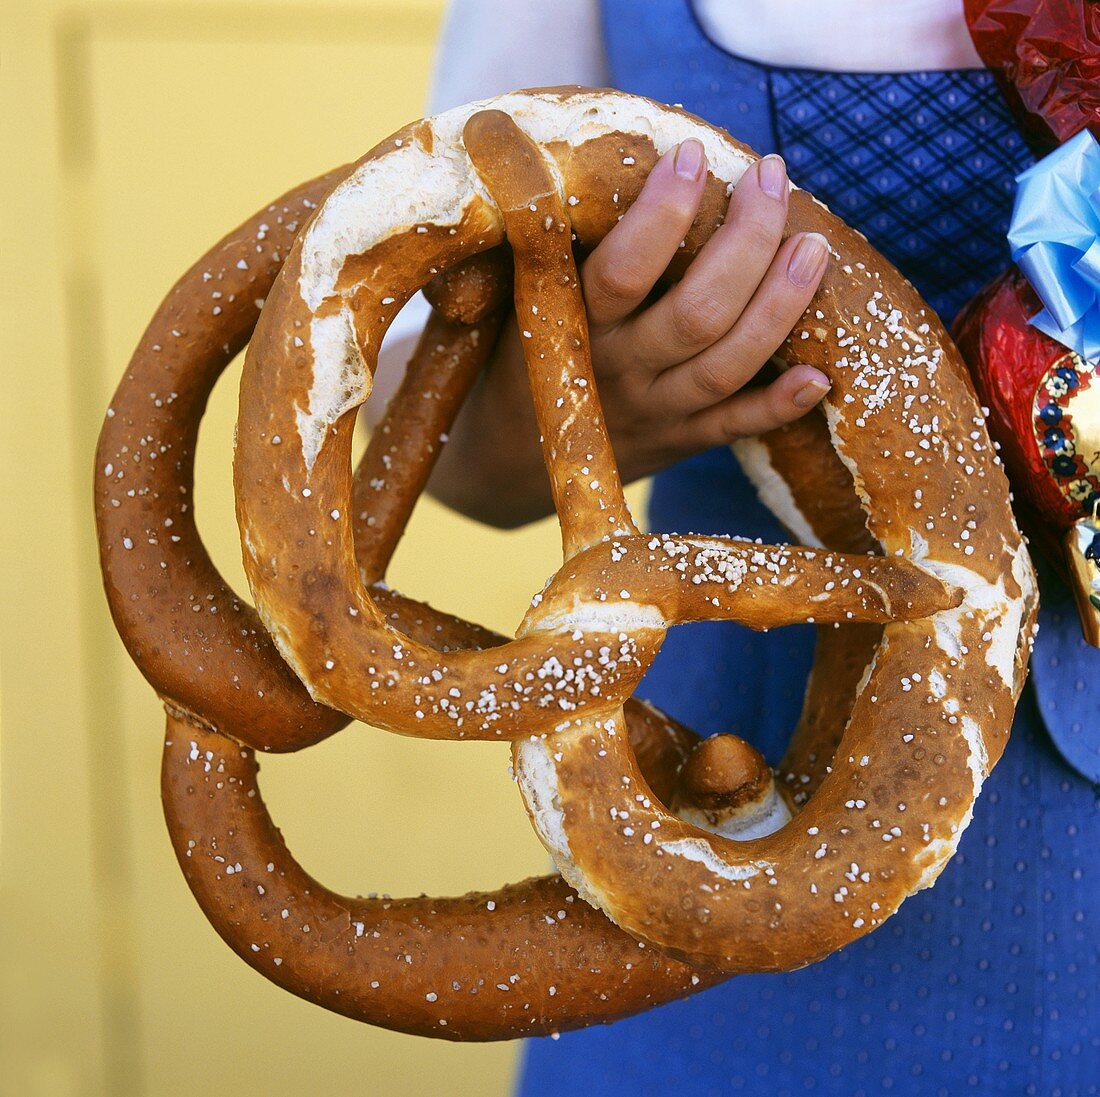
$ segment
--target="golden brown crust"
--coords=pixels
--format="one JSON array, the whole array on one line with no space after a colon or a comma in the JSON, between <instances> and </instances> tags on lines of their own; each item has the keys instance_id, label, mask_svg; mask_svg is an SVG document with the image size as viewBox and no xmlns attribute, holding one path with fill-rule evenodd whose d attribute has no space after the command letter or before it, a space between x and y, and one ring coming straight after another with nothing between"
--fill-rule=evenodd
<instances>
[{"instance_id":1,"label":"golden brown crust","mask_svg":"<svg viewBox=\"0 0 1100 1097\"><path fill-rule=\"evenodd\" d=\"M448 320L463 324L473 325L484 319L494 311L508 306L512 287L512 256L506 247L497 247L447 268L433 278L424 289L424 295L434 310Z\"/></svg>"},{"instance_id":2,"label":"golden brown crust","mask_svg":"<svg viewBox=\"0 0 1100 1097\"><path fill-rule=\"evenodd\" d=\"M558 877L531 880L490 893L447 900L368 900L339 897L308 877L286 849L259 796L253 754L242 742L270 750L298 749L343 725L347 717L312 703L256 623L253 643L239 651L232 639L196 652L187 617L163 632L196 587L175 588L176 575L207 577L200 598L218 624L225 586L204 551L189 504L180 511L178 497L189 498L194 441L209 391L256 324L255 297L266 295L291 238L338 172L290 192L231 233L181 279L153 320L115 397L99 445L100 472L120 487L97 491L97 516L108 596L120 633L169 709L161 789L172 842L188 882L219 934L250 964L282 987L343 1014L403 1031L467 1040L533 1035L615 1019L714 983L720 976L696 972L639 945L574 896ZM379 467L398 461L410 497L427 474L451 419L500 319L482 309L469 326L434 318L408 371L405 395L396 395L357 472L363 531L370 531L363 568L382 573L408 516L411 497L388 498L368 489ZM505 638L378 586L374 599L392 627L434 649L492 648ZM696 738L691 732L639 702L630 702L628 717L639 756L654 786L668 791ZM134 516L170 531L161 546L172 566L152 578L143 555L130 556ZM151 466L127 457L151 425L172 442L173 461ZM148 395L153 378L170 383L170 414L150 420ZM436 396L426 413L410 415L411 395L421 385ZM280 250L267 264L236 265L261 253L266 239ZM179 644L170 663L147 654L165 644ZM160 358L173 327L185 341ZM236 601L234 624L255 612ZM499 293L478 274L480 293Z\"/></svg>"},{"instance_id":3,"label":"golden brown crust","mask_svg":"<svg viewBox=\"0 0 1100 1097\"><path fill-rule=\"evenodd\" d=\"M909 555L966 591L966 604L929 622L887 625L829 774L804 810L805 829L795 823L748 843L704 838L652 802L627 750L613 709L578 716L553 734L517 747L517 768L535 824L570 881L633 933L683 957L735 971L794 965L823 955L884 920L910 892L933 881L969 820L973 800L1010 725L1034 613L1034 585L1020 537L1011 520L1006 489L956 351L912 289L855 235L800 192L791 199L791 229L825 232L837 256L811 310L797 327L782 355L822 367L835 382L827 409L832 439L868 512L870 533L890 557ZM657 873L662 882L639 893L628 882ZM616 193L623 190L606 155L603 164ZM859 537L855 528L825 534ZM592 205L583 194L579 204L592 216ZM593 816L593 802L609 808Z\"/></svg>"},{"instance_id":4,"label":"golden brown crust","mask_svg":"<svg viewBox=\"0 0 1100 1097\"><path fill-rule=\"evenodd\" d=\"M116 628L145 677L170 705L261 750L293 750L331 734L348 722L346 716L316 704L277 654L253 609L228 587L210 560L195 525L192 497L194 457L199 422L215 380L249 340L262 303L302 224L348 169L344 167L297 187L260 211L213 248L176 283L147 327L107 412L96 452L95 507L104 584Z\"/></svg>"},{"instance_id":5,"label":"golden brown crust","mask_svg":"<svg viewBox=\"0 0 1100 1097\"><path fill-rule=\"evenodd\" d=\"M617 93L553 89L509 96L406 127L355 164L278 265L263 266L271 290L245 362L235 472L246 567L265 625L315 699L407 735L514 738L517 775L535 825L567 879L656 955L593 912L557 918L561 883L520 884L501 893L502 919L473 899L350 904L306 878L282 846L258 796L249 746L290 750L329 734L344 717L307 699L260 631L245 650L260 681L282 683L258 735L231 676L242 653L215 646L168 672L156 655L161 614L188 602L150 579L150 560L120 567L119 538L136 541L100 500L101 546L112 608L131 648L170 705L170 729L165 761L165 804L180 861L211 922L246 960L288 989L346 1014L404 1030L480 1040L564 1028L634 1012L731 972L799 967L871 929L942 868L1005 741L1023 674L1035 605L1030 569L1007 505L1007 492L954 348L914 292L865 242L802 192L792 193L789 231L824 231L837 255L821 289L781 354L829 373L828 436L812 425L768 436L741 456L781 520L826 548L816 552L711 538L648 539L637 535L622 496L594 388L569 230L581 249L594 247L634 198L655 158L687 135L703 140L711 165L702 210L682 249L681 269L720 222L727 190L753 158L747 149L685 113ZM505 641L378 585L451 417L490 342L509 275L500 248L506 233L517 257L516 296L568 561L528 613L517 640ZM759 626L829 614L850 624L822 638L803 718L780 772L783 796L750 753L723 772L729 800L680 772L695 736L628 698L672 622L732 614ZM387 325L409 296L426 282L440 312L355 480L350 464L352 426ZM173 487L189 486L190 449L213 374L224 321L203 314L197 366L182 343L171 419L180 468L134 498L145 525ZM107 430L101 469L143 437L147 374L136 370L119 391L129 433ZM524 999L461 994L521 952ZM275 923L261 871L269 864L311 931ZM429 415L408 414L421 384L442 397ZM431 986L443 972L462 972L452 997ZM210 842L239 851L227 872ZM206 558L194 533L185 564ZM247 338L247 324L236 319L229 343ZM664 809L678 799L691 825ZM464 938L460 956L445 940L456 931ZM705 980L676 959L710 968ZM812 452L820 472L799 463Z\"/></svg>"},{"instance_id":6,"label":"golden brown crust","mask_svg":"<svg viewBox=\"0 0 1100 1097\"><path fill-rule=\"evenodd\" d=\"M162 770L162 798L173 847L191 890L220 936L252 967L282 988L343 1015L399 1031L454 1040L495 1040L539 1035L613 1020L713 985L723 977L715 973L698 972L638 943L581 900L557 877L532 878L489 893L472 893L456 898L348 898L329 891L298 866L268 814L256 782L258 768L252 752L219 734L191 727L169 716Z\"/></svg>"},{"instance_id":7,"label":"golden brown crust","mask_svg":"<svg viewBox=\"0 0 1100 1097\"><path fill-rule=\"evenodd\" d=\"M763 757L747 742L733 735L717 735L700 741L679 772L674 806L678 811L685 806L710 812L739 807L764 795L772 776Z\"/></svg>"},{"instance_id":8,"label":"golden brown crust","mask_svg":"<svg viewBox=\"0 0 1100 1097\"><path fill-rule=\"evenodd\" d=\"M829 625L819 626L816 631L814 659L800 717L777 769L777 775L793 805L800 806L815 794L828 773L850 715L852 702L862 686L865 675L882 639L882 627L871 624L850 624L845 626Z\"/></svg>"},{"instance_id":9,"label":"golden brown crust","mask_svg":"<svg viewBox=\"0 0 1100 1097\"><path fill-rule=\"evenodd\" d=\"M597 151L640 187L633 157L623 155L622 135L600 130L576 145L553 145L566 193L560 193L549 164L502 110L462 112L449 137L432 136L433 159L400 137L369 153L294 247L270 295L245 361L235 460L238 517L249 580L261 614L279 649L318 700L382 728L431 738L510 738L549 730L570 713L624 702L658 649L666 623L644 599L621 598L613 614L596 614L582 629L523 630L518 638L492 654L450 651L445 658L389 628L356 573L350 457L354 411L369 394L378 347L395 310L425 281L447 267L499 245L507 222L512 248L525 259L515 274L517 305L567 557L607 536L633 533L595 389L567 219L580 229L577 211L587 210L587 231L603 235L617 220L618 190L607 199L609 165L596 174L588 158ZM369 216L393 218L391 200L376 211L356 205L401 186L388 165L409 157L427 196L440 189L452 221L433 220L419 190L408 227L386 231ZM456 184L451 156L462 155L462 129L474 143L470 176L502 191L501 210L468 180ZM620 563L618 590L635 591L639 571ZM593 179L568 174L579 163L595 173ZM688 235L688 247L701 246L706 234ZM725 194L725 184L715 178L707 187ZM705 126L706 139L714 144L718 132ZM678 125L687 116L664 110ZM606 96L601 100L632 102L630 97ZM438 180L429 174L442 161Z\"/></svg>"}]
</instances>

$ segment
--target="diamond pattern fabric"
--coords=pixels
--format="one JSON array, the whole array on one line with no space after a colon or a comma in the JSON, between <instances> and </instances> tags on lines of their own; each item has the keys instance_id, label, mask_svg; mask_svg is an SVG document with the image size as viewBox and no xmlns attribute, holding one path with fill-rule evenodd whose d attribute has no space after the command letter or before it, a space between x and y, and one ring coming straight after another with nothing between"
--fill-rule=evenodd
<instances>
[{"instance_id":1,"label":"diamond pattern fabric","mask_svg":"<svg viewBox=\"0 0 1100 1097\"><path fill-rule=\"evenodd\" d=\"M778 143L787 161L791 178L860 230L905 273L948 324L962 303L981 288L996 268L1010 261L1005 237L1014 191L1014 176L1031 162L1030 154L1007 112L995 107L992 78L981 72L924 72L893 74L825 73L796 70L772 70L770 81Z\"/></svg>"}]
</instances>

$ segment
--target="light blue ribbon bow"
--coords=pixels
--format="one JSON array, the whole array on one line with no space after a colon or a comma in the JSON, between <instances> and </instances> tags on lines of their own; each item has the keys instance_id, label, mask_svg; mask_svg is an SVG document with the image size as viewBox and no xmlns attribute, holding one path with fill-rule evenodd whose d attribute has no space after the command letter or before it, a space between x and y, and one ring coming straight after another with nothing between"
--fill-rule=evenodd
<instances>
[{"instance_id":1,"label":"light blue ribbon bow","mask_svg":"<svg viewBox=\"0 0 1100 1097\"><path fill-rule=\"evenodd\" d=\"M1008 235L1012 256L1045 306L1029 323L1092 363L1100 359L1100 145L1085 129L1017 177L1018 188Z\"/></svg>"}]
</instances>

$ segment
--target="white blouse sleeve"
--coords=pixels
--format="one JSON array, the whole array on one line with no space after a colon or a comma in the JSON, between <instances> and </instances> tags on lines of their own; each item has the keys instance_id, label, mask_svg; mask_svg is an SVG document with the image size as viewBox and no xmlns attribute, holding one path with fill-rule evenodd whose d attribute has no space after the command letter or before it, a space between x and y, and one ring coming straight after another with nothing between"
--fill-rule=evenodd
<instances>
[{"instance_id":1,"label":"white blouse sleeve","mask_svg":"<svg viewBox=\"0 0 1100 1097\"><path fill-rule=\"evenodd\" d=\"M609 79L600 26L599 0L451 0L438 47L430 104L430 114L464 103L520 88L572 84L605 86Z\"/></svg>"},{"instance_id":2,"label":"white blouse sleeve","mask_svg":"<svg viewBox=\"0 0 1100 1097\"><path fill-rule=\"evenodd\" d=\"M437 49L433 83L425 114L433 114L467 102L521 88L564 84L607 85L608 75L599 20L599 0L488 0L451 0ZM418 335L428 315L428 304L418 293L396 317L382 345L385 351Z\"/></svg>"}]
</instances>

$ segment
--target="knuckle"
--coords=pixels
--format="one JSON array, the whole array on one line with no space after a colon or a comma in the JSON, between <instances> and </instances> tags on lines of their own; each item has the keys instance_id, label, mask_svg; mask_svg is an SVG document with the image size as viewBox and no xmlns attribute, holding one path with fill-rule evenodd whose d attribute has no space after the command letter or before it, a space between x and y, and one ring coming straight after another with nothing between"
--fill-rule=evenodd
<instances>
[{"instance_id":1,"label":"knuckle","mask_svg":"<svg viewBox=\"0 0 1100 1097\"><path fill-rule=\"evenodd\" d=\"M689 345L709 345L725 334L729 327L729 321L722 303L711 294L696 290L678 294L673 301L670 313L670 321L673 333L680 342Z\"/></svg>"},{"instance_id":2,"label":"knuckle","mask_svg":"<svg viewBox=\"0 0 1100 1097\"><path fill-rule=\"evenodd\" d=\"M700 359L689 366L691 379L695 389L699 395L711 402L718 401L730 395L731 387L728 376L714 360Z\"/></svg>"},{"instance_id":3,"label":"knuckle","mask_svg":"<svg viewBox=\"0 0 1100 1097\"><path fill-rule=\"evenodd\" d=\"M766 397L762 413L767 419L767 430L788 423L801 416L805 409L800 409L794 405L792 395L786 391L786 387L777 382L773 382L766 387L765 392Z\"/></svg>"},{"instance_id":4,"label":"knuckle","mask_svg":"<svg viewBox=\"0 0 1100 1097\"><path fill-rule=\"evenodd\" d=\"M620 260L614 263L597 263L594 269L585 269L585 284L588 295L615 305L628 305L632 306L645 297L648 287L643 272L631 262Z\"/></svg>"},{"instance_id":5,"label":"knuckle","mask_svg":"<svg viewBox=\"0 0 1100 1097\"><path fill-rule=\"evenodd\" d=\"M685 192L681 187L664 189L659 195L655 195L643 205L642 210L647 221L655 225L682 225L686 233L697 211L698 201L689 191Z\"/></svg>"},{"instance_id":6,"label":"knuckle","mask_svg":"<svg viewBox=\"0 0 1100 1097\"><path fill-rule=\"evenodd\" d=\"M768 294L763 294L758 301L754 302L754 315L752 327L757 338L762 341L778 344L789 334L802 311L802 308L792 308L790 302L782 298Z\"/></svg>"},{"instance_id":7,"label":"knuckle","mask_svg":"<svg viewBox=\"0 0 1100 1097\"><path fill-rule=\"evenodd\" d=\"M750 433L746 430L740 418L734 417L722 420L719 433L718 443L728 445L735 443L745 438L750 437Z\"/></svg>"},{"instance_id":8,"label":"knuckle","mask_svg":"<svg viewBox=\"0 0 1100 1097\"><path fill-rule=\"evenodd\" d=\"M768 408L756 407L750 412L743 408L738 408L723 418L721 426L722 440L727 445L745 438L757 436L782 425L785 421L784 417L776 415L769 402Z\"/></svg>"},{"instance_id":9,"label":"knuckle","mask_svg":"<svg viewBox=\"0 0 1100 1097\"><path fill-rule=\"evenodd\" d=\"M741 246L756 254L773 257L781 242L784 221L776 217L771 218L764 216L755 215L746 217L737 224L737 232Z\"/></svg>"}]
</instances>

